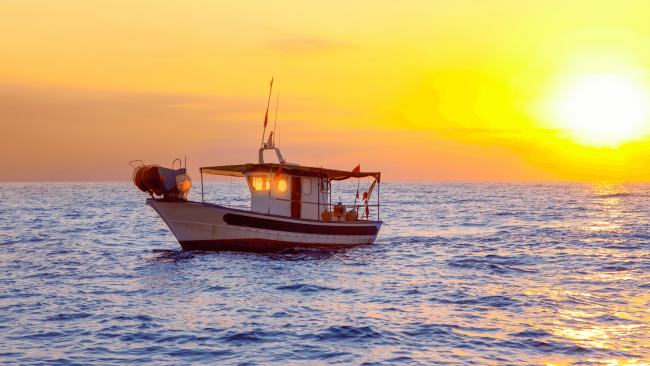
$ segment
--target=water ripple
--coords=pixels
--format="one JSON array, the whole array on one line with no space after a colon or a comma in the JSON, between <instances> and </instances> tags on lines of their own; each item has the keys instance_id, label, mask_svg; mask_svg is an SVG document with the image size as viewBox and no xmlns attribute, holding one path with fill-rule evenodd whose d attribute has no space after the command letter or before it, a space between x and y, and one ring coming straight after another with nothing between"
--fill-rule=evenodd
<instances>
[{"instance_id":1,"label":"water ripple","mask_svg":"<svg viewBox=\"0 0 650 366\"><path fill-rule=\"evenodd\" d=\"M6 364L148 364L165 365L188 364L257 365L280 364L427 365L431 364L552 365L611 365L650 364L650 261L649 184L636 183L382 183L381 192L383 228L374 245L333 249L294 248L265 253L182 251L167 227L144 202L145 197L129 183L4 183L0 185L0 258L4 274L0 281L0 362ZM205 200L216 202L245 202L248 194L243 183L206 183ZM356 184L336 183L333 188L345 198L356 193ZM195 187L191 199L199 199L200 188Z\"/></svg>"}]
</instances>

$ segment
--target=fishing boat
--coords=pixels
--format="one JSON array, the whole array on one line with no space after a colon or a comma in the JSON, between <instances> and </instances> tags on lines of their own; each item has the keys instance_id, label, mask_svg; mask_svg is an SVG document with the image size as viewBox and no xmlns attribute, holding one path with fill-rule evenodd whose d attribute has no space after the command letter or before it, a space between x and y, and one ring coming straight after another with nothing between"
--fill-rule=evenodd
<instances>
[{"instance_id":1,"label":"fishing boat","mask_svg":"<svg viewBox=\"0 0 650 366\"><path fill-rule=\"evenodd\" d=\"M380 172L361 172L359 167L349 171L303 166L285 161L275 142L271 131L267 142L261 144L258 163L219 166L201 167L201 201L189 201L188 196L192 183L185 168L174 169L175 160L171 169L142 163L134 165L133 180L137 187L151 196L145 203L155 210L172 232L184 250L270 250L278 248L296 246L343 246L373 243L376 239L382 223L379 219ZM244 178L250 191L250 208L244 209L223 204L205 202L203 175L217 175ZM354 179L373 178L372 183L360 198L358 188L352 204L332 203L332 182ZM264 152L268 150L275 151L278 163L265 163ZM376 204L371 204L371 196L376 189L377 193Z\"/></svg>"}]
</instances>

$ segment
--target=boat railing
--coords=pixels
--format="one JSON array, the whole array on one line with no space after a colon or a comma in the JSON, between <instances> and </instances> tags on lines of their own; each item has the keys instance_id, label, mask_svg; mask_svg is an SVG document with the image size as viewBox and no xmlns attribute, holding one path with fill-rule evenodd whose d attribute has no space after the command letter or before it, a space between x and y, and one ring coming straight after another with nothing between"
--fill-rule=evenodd
<instances>
[{"instance_id":1,"label":"boat railing","mask_svg":"<svg viewBox=\"0 0 650 366\"><path fill-rule=\"evenodd\" d=\"M357 209L366 207L379 207L379 205L361 204L343 205L320 203L309 202L298 200L291 200L276 198L271 198L276 200L290 202L298 202L307 204L311 204L325 206L344 206L346 209L351 208ZM235 205L224 203L215 202L214 204L221 206L251 210L251 206L241 205ZM358 221L370 221L368 215L363 215L363 212L357 220ZM325 221L319 218L318 221Z\"/></svg>"},{"instance_id":2,"label":"boat railing","mask_svg":"<svg viewBox=\"0 0 650 366\"><path fill-rule=\"evenodd\" d=\"M337 204L332 204L312 202L297 200L292 200L277 198L271 198L274 200L289 202L299 202L305 204L310 204L324 206L344 206L347 210L347 208L351 208L376 207L380 206L377 204L352 204L348 205L344 204L339 205ZM214 204L227 207L247 208L249 209L252 207L249 205L234 205L226 203L214 202Z\"/></svg>"},{"instance_id":3,"label":"boat railing","mask_svg":"<svg viewBox=\"0 0 650 366\"><path fill-rule=\"evenodd\" d=\"M347 205L343 204L340 205L336 204L321 203L315 202L310 202L299 200L293 200L277 198L272 197L271 199L280 201L293 202L298 202L308 204L318 205L325 206L343 206L347 208L350 207L379 207L378 203L373 205L369 204L367 205L362 203L358 204Z\"/></svg>"},{"instance_id":4,"label":"boat railing","mask_svg":"<svg viewBox=\"0 0 650 366\"><path fill-rule=\"evenodd\" d=\"M378 213L380 205L378 204L363 204L363 203L348 205L340 204L342 205L334 204L324 203L301 201L303 200L296 200L286 199L271 197L271 199L279 201L292 202L298 202L302 204L309 204L328 207L331 212L331 207L340 206L344 206L347 212L347 208L354 208L356 211L360 208L371 207L376 207ZM364 216L367 218L363 219L363 215L359 215L359 219L356 221L369 221L368 217L370 213L369 213Z\"/></svg>"}]
</instances>

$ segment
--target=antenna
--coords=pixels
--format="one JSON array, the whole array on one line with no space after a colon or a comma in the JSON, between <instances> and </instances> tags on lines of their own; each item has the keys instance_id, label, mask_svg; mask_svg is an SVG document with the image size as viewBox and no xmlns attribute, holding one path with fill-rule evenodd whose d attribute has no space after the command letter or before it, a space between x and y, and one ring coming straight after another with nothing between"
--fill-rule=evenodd
<instances>
[{"instance_id":1,"label":"antenna","mask_svg":"<svg viewBox=\"0 0 650 366\"><path fill-rule=\"evenodd\" d=\"M279 91L278 91L276 99L276 109L275 118L274 131L276 132L275 135L277 135L277 129L276 131L277 121L277 117L279 98ZM273 137L272 146L275 146L275 136Z\"/></svg>"}]
</instances>

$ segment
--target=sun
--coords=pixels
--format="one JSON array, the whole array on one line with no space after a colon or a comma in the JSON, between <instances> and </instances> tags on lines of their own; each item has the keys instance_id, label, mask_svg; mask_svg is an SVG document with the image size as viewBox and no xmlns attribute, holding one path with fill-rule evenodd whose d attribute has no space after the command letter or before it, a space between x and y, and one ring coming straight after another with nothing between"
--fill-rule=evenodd
<instances>
[{"instance_id":1,"label":"sun","mask_svg":"<svg viewBox=\"0 0 650 366\"><path fill-rule=\"evenodd\" d=\"M560 102L560 112L564 127L569 130L571 135L581 143L589 145L598 145L617 146L625 142L639 139L650 131L650 94L644 85L632 77L625 74L608 73L590 75L577 80L568 87Z\"/></svg>"}]
</instances>

